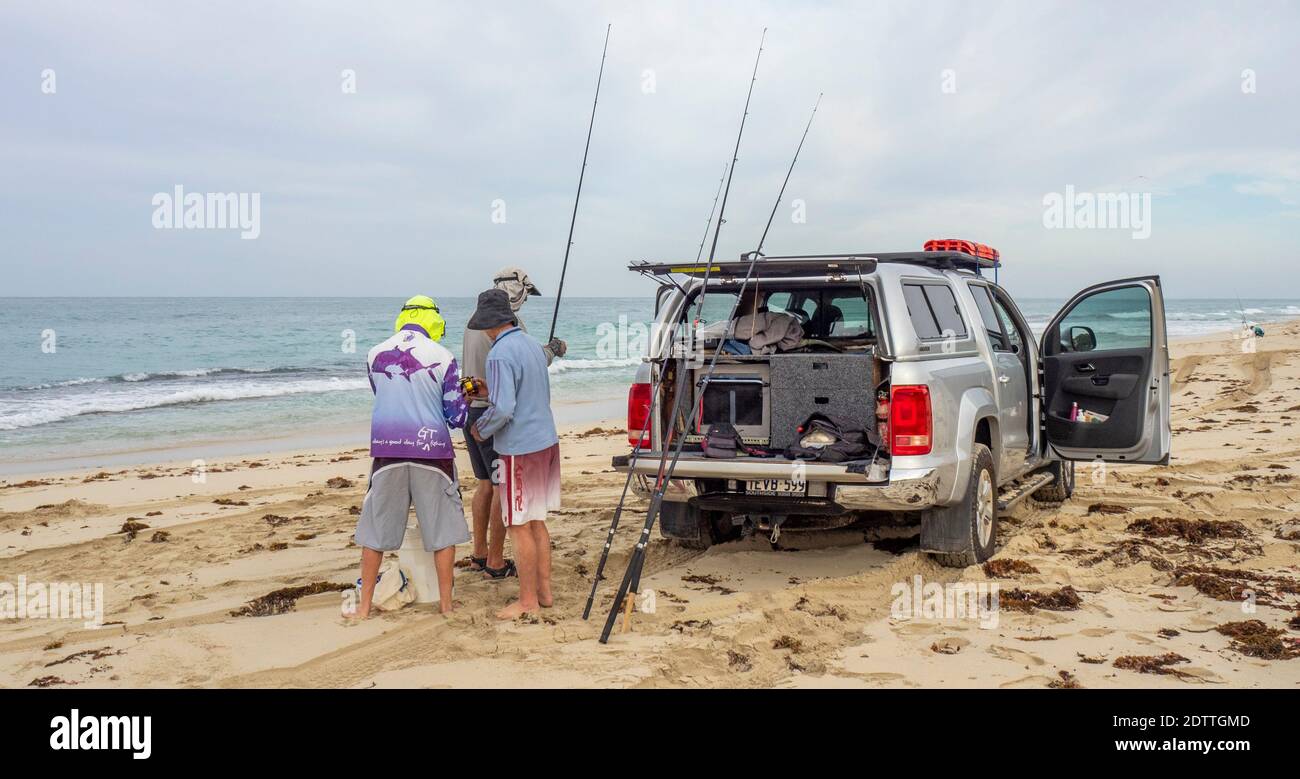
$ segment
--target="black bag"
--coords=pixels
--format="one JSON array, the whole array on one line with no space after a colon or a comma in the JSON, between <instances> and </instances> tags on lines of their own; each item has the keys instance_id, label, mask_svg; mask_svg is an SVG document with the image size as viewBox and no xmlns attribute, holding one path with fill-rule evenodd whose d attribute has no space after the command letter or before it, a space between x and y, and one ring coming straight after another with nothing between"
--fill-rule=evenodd
<instances>
[{"instance_id":1,"label":"black bag","mask_svg":"<svg viewBox=\"0 0 1300 779\"><path fill-rule=\"evenodd\" d=\"M703 452L706 457L724 459L736 457L738 452L744 449L739 433L730 422L719 422L711 425L705 434L703 442Z\"/></svg>"},{"instance_id":2,"label":"black bag","mask_svg":"<svg viewBox=\"0 0 1300 779\"><path fill-rule=\"evenodd\" d=\"M787 448L785 454L788 459L840 463L859 459L867 455L877 444L874 433L856 421L842 417L819 414L813 414L798 428L799 438L796 443ZM819 431L829 434L833 441L823 446L806 446L800 445L806 435Z\"/></svg>"}]
</instances>

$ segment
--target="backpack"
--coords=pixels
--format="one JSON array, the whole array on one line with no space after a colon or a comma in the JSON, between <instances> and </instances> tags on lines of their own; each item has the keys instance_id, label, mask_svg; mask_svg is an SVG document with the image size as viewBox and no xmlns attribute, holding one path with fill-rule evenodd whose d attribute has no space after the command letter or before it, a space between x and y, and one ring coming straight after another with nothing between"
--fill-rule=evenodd
<instances>
[{"instance_id":1,"label":"backpack","mask_svg":"<svg viewBox=\"0 0 1300 779\"><path fill-rule=\"evenodd\" d=\"M738 450L742 451L745 449L738 432L730 422L719 422L711 425L704 435L703 450L705 456L711 458L727 459L736 457Z\"/></svg>"},{"instance_id":2,"label":"backpack","mask_svg":"<svg viewBox=\"0 0 1300 779\"><path fill-rule=\"evenodd\" d=\"M877 444L874 433L860 423L848 418L818 414L813 414L797 428L800 436L797 442L786 449L786 458L794 460L812 460L830 463L841 463L865 457ZM820 434L829 441L825 444L805 443L812 434Z\"/></svg>"}]
</instances>

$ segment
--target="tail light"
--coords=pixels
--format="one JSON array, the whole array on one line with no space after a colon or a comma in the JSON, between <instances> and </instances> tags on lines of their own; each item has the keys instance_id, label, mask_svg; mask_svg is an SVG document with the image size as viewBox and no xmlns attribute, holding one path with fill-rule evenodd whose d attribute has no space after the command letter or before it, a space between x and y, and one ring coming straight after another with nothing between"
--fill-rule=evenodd
<instances>
[{"instance_id":1,"label":"tail light","mask_svg":"<svg viewBox=\"0 0 1300 779\"><path fill-rule=\"evenodd\" d=\"M888 426L889 433L888 442L891 454L895 456L924 455L930 453L932 448L932 413L929 389L927 385L902 385L892 387L890 396Z\"/></svg>"},{"instance_id":2,"label":"tail light","mask_svg":"<svg viewBox=\"0 0 1300 779\"><path fill-rule=\"evenodd\" d=\"M648 383L633 383L630 388L628 396L627 425L628 442L632 445L647 449L651 444L648 423L650 416L652 386ZM640 434L644 428L645 434Z\"/></svg>"}]
</instances>

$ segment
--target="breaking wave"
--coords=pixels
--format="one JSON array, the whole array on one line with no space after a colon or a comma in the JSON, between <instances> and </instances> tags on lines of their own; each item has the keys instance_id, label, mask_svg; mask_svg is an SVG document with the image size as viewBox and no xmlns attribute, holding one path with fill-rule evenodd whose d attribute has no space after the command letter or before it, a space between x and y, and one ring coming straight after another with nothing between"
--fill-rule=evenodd
<instances>
[{"instance_id":1,"label":"breaking wave","mask_svg":"<svg viewBox=\"0 0 1300 779\"><path fill-rule=\"evenodd\" d=\"M161 387L149 390L124 390L58 397L46 397L39 400L0 403L0 430L12 430L48 424L86 415L120 413L172 406L202 403L369 389L365 378L328 378L287 381L252 381L177 388Z\"/></svg>"}]
</instances>

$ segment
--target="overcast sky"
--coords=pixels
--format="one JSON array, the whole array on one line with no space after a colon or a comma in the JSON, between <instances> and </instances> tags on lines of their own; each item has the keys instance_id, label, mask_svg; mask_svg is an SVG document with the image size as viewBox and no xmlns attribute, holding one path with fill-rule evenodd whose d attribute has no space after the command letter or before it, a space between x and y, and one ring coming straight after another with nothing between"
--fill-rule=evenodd
<instances>
[{"instance_id":1,"label":"overcast sky","mask_svg":"<svg viewBox=\"0 0 1300 779\"><path fill-rule=\"evenodd\" d=\"M637 295L649 286L624 268L629 260L694 258L722 170L730 156L761 29L769 28L718 253L727 258L754 247L818 92L826 94L768 240L767 253L909 250L934 237L970 237L1004 253L1003 283L1022 296L1064 296L1091 282L1154 271L1165 276L1168 296L1298 297L1300 290L1300 7L1296 3L1089 2L629 3L5 2L0 22L0 295L470 295L503 263L523 264L547 293L558 279L606 22L613 26L566 295ZM154 195L180 186L188 192L259 193L260 237L242 241L237 230L159 230L152 225ZM1080 192L1151 193L1150 238L1137 241L1127 229L1046 229L1043 198L1069 186ZM792 221L794 200L803 200L807 221ZM355 94L343 90L344 70L355 71ZM493 222L493 201L505 203L505 223Z\"/></svg>"}]
</instances>

